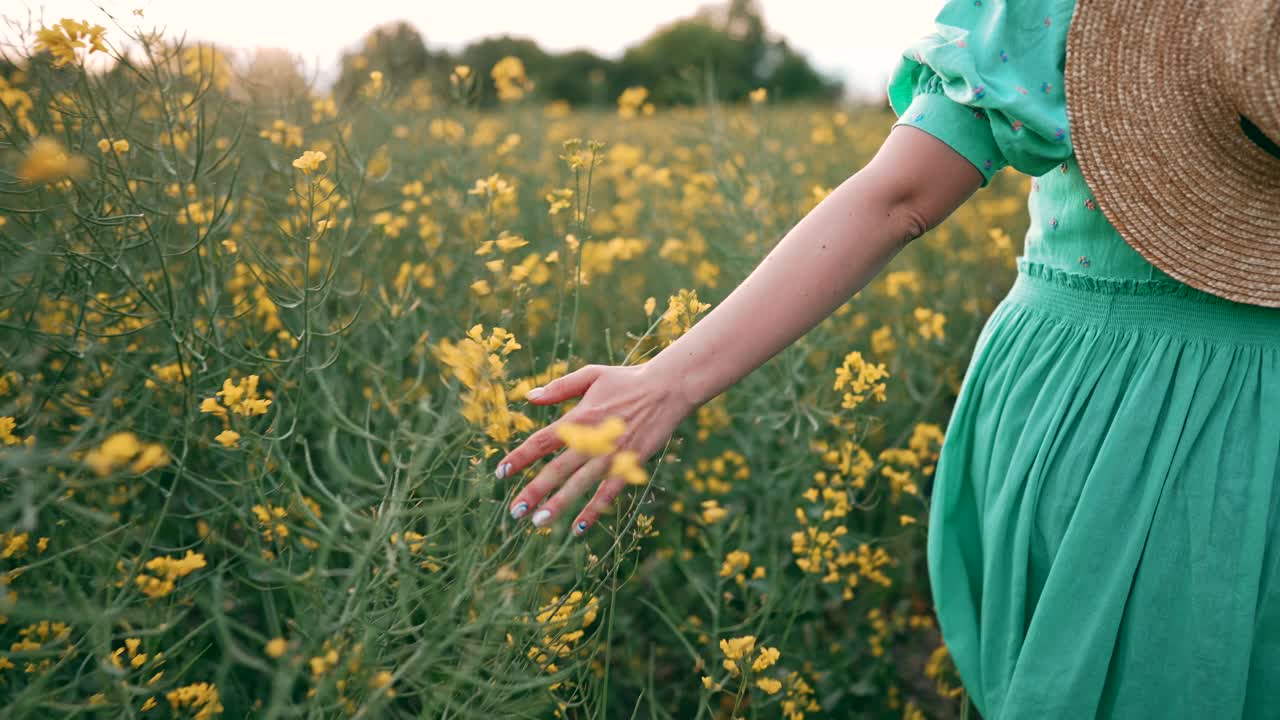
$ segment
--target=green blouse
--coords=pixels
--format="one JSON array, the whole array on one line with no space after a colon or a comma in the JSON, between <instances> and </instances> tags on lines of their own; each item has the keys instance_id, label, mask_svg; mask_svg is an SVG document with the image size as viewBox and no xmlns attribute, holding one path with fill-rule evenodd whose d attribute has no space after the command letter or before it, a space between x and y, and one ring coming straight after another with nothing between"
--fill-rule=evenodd
<instances>
[{"instance_id":1,"label":"green blouse","mask_svg":"<svg viewBox=\"0 0 1280 720\"><path fill-rule=\"evenodd\" d=\"M1020 271L1043 275L1056 270L1079 276L1072 281L1090 288L1090 277L1127 281L1163 281L1185 285L1152 265L1125 242L1099 209L1099 204L1079 172L1071 142L1064 91L1065 42L1075 0L949 0L937 14L934 29L904 51L888 82L888 100L899 117L896 123L917 127L940 139L980 170L985 188L995 174L1007 166L1034 177L1028 199L1030 226L1017 264Z\"/></svg>"}]
</instances>

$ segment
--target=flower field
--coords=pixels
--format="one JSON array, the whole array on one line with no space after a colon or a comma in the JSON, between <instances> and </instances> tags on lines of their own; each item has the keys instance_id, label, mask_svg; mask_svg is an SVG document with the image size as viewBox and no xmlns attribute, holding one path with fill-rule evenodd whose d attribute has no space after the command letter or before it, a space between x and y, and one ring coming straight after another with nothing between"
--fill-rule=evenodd
<instances>
[{"instance_id":1,"label":"flower field","mask_svg":"<svg viewBox=\"0 0 1280 720\"><path fill-rule=\"evenodd\" d=\"M0 711L5 717L714 718L960 718L964 699L931 610L924 553L931 479L951 407L982 322L1012 282L1025 220L1025 179L1010 172L900 254L880 276L795 345L695 412L601 521L579 539L561 522L540 530L507 514L510 498L534 472L497 480L494 461L573 404L534 408L524 392L583 365L645 363L730 292L796 221L873 155L895 118L886 110L776 104L763 89L747 105L655 110L638 87L607 112L531 102L519 60L454 71L449 87L394 87L373 67L357 102L342 105L315 91L255 93L219 51L140 34L127 57L113 49L121 31L68 20L40 31L45 59L0 76ZM495 78L503 103L480 111L470 102L480 75ZM117 57L110 72L83 69L96 55Z\"/></svg>"}]
</instances>

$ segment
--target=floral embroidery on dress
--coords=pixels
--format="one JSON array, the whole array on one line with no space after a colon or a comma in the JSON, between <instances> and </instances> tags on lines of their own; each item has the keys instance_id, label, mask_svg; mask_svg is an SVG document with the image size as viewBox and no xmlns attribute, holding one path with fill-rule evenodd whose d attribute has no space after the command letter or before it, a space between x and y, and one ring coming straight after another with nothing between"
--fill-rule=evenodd
<instances>
[{"instance_id":1,"label":"floral embroidery on dress","mask_svg":"<svg viewBox=\"0 0 1280 720\"><path fill-rule=\"evenodd\" d=\"M1090 210L1096 210L1096 204L1093 198L1087 198L1084 202L1085 207Z\"/></svg>"}]
</instances>

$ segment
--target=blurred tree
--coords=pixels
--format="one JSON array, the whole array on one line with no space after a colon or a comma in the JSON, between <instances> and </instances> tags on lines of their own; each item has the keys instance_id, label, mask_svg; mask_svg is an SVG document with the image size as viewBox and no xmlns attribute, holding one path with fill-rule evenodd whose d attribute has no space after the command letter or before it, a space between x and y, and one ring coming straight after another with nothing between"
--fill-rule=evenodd
<instances>
[{"instance_id":1,"label":"blurred tree","mask_svg":"<svg viewBox=\"0 0 1280 720\"><path fill-rule=\"evenodd\" d=\"M643 85L650 89L654 104L689 103L711 98L727 101L741 101L755 88L765 86L776 98L832 100L843 92L842 84L824 77L782 39L770 40L756 0L731 0L727 3L701 6L693 16L661 27L638 45L626 51L620 64L614 96L628 85Z\"/></svg>"},{"instance_id":2,"label":"blurred tree","mask_svg":"<svg viewBox=\"0 0 1280 720\"><path fill-rule=\"evenodd\" d=\"M483 39L468 45L458 54L457 63L469 65L478 75L478 82L481 89L480 102L483 107L498 103L498 96L494 81L490 73L493 67L504 57L511 56L520 60L529 79L533 81L535 94L545 97L545 92L541 86L544 79L552 75L556 60L531 39L504 35Z\"/></svg>"},{"instance_id":3,"label":"blurred tree","mask_svg":"<svg viewBox=\"0 0 1280 720\"><path fill-rule=\"evenodd\" d=\"M584 50L576 50L555 57L541 77L535 78L543 97L551 99L562 99L574 105L607 105L613 103L616 93L612 95L609 79L617 76L619 64Z\"/></svg>"},{"instance_id":4,"label":"blurred tree","mask_svg":"<svg viewBox=\"0 0 1280 720\"><path fill-rule=\"evenodd\" d=\"M303 73L300 59L288 50L277 48L258 48L253 53L244 71L230 87L233 96L248 100L262 107L285 107L294 102L306 99L309 89L309 84Z\"/></svg>"},{"instance_id":5,"label":"blurred tree","mask_svg":"<svg viewBox=\"0 0 1280 720\"><path fill-rule=\"evenodd\" d=\"M360 51L343 54L341 74L333 90L338 102L356 101L372 70L379 70L393 93L403 94L413 79L426 78L436 93L447 93L449 72L455 64L470 65L480 84L479 103L490 107L499 101L491 69L505 57L519 58L533 87L533 95L543 100L562 99L576 105L612 105L627 87L642 86L649 90L649 100L656 105L692 104L712 99L734 102L744 100L751 90L764 86L775 99L832 100L844 91L840 82L826 78L783 39L771 39L756 0L731 0L699 7L692 16L661 26L638 44L625 50L621 60L614 61L585 50L549 54L531 39L503 34L473 42L456 54L429 51L418 31L404 21L376 28L364 38Z\"/></svg>"},{"instance_id":6,"label":"blurred tree","mask_svg":"<svg viewBox=\"0 0 1280 720\"><path fill-rule=\"evenodd\" d=\"M368 83L370 71L383 72L384 83L393 94L401 94L409 88L413 80L425 76L431 78L433 86L441 87L437 81L447 76L451 61L447 52L434 54L426 46L422 36L415 27L403 20L378 27L366 34L358 51L343 53L340 74L333 88L333 95L339 102L346 103L357 98L359 89Z\"/></svg>"}]
</instances>

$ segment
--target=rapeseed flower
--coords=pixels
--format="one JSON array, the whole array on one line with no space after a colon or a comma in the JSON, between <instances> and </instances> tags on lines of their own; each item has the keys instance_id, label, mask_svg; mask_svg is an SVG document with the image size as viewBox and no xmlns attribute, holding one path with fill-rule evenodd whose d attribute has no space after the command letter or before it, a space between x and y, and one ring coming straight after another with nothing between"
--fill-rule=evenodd
<instances>
[{"instance_id":1,"label":"rapeseed flower","mask_svg":"<svg viewBox=\"0 0 1280 720\"><path fill-rule=\"evenodd\" d=\"M272 658L278 658L284 655L287 649L287 641L282 637L277 637L267 642L264 648L265 653Z\"/></svg>"},{"instance_id":2,"label":"rapeseed flower","mask_svg":"<svg viewBox=\"0 0 1280 720\"><path fill-rule=\"evenodd\" d=\"M175 589L177 580L207 565L203 554L187 550L185 555L180 558L161 556L149 560L143 567L151 574L141 572L135 576L134 580L143 593L153 598L163 597L169 594Z\"/></svg>"},{"instance_id":3,"label":"rapeseed flower","mask_svg":"<svg viewBox=\"0 0 1280 720\"><path fill-rule=\"evenodd\" d=\"M323 151L317 151L307 150L300 156L293 161L292 165L296 168L300 169L304 174L309 174L314 171L318 170L328 157Z\"/></svg>"},{"instance_id":4,"label":"rapeseed flower","mask_svg":"<svg viewBox=\"0 0 1280 720\"><path fill-rule=\"evenodd\" d=\"M616 449L616 441L626 430L625 420L618 416L611 416L594 426L563 421L557 425L556 434L569 448L591 456L607 455ZM625 468L625 461L621 467Z\"/></svg>"},{"instance_id":5,"label":"rapeseed flower","mask_svg":"<svg viewBox=\"0 0 1280 720\"><path fill-rule=\"evenodd\" d=\"M195 711L194 720L208 720L216 715L221 713L224 709L219 700L219 695L215 684L203 682L182 686L164 695L175 712L180 708L188 708Z\"/></svg>"},{"instance_id":6,"label":"rapeseed flower","mask_svg":"<svg viewBox=\"0 0 1280 720\"><path fill-rule=\"evenodd\" d=\"M632 450L623 450L618 452L613 456L609 470L607 475L622 477L628 485L646 485L649 480L649 475L638 462L638 455Z\"/></svg>"},{"instance_id":7,"label":"rapeseed flower","mask_svg":"<svg viewBox=\"0 0 1280 720\"><path fill-rule=\"evenodd\" d=\"M89 25L87 21L77 21L64 17L60 22L48 27L43 27L36 32L35 49L46 50L53 56L55 67L62 67L76 60L76 49L85 48L88 41L86 54L97 52L108 53L108 49L103 43L103 38L106 28L97 24Z\"/></svg>"},{"instance_id":8,"label":"rapeseed flower","mask_svg":"<svg viewBox=\"0 0 1280 720\"><path fill-rule=\"evenodd\" d=\"M45 183L67 178L77 178L83 175L88 167L87 161L84 157L70 153L55 139L45 136L41 136L33 140L17 173L18 177L30 183Z\"/></svg>"}]
</instances>

